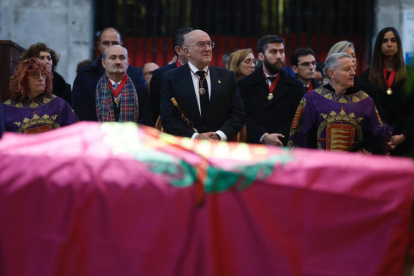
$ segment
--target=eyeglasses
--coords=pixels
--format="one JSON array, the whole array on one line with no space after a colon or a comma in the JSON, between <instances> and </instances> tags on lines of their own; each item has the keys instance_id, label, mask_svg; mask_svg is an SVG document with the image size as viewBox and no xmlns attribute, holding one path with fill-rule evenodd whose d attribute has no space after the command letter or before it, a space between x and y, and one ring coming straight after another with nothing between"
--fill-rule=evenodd
<instances>
[{"instance_id":1,"label":"eyeglasses","mask_svg":"<svg viewBox=\"0 0 414 276\"><path fill-rule=\"evenodd\" d=\"M312 62L304 62L300 64L298 64L298 66L309 67L311 65L313 67L317 66L316 65L316 62L314 61Z\"/></svg>"},{"instance_id":2,"label":"eyeglasses","mask_svg":"<svg viewBox=\"0 0 414 276\"><path fill-rule=\"evenodd\" d=\"M198 48L203 48L203 49L207 47L208 48L212 48L210 49L214 48L215 44L214 42L210 41L201 41L197 42L198 43L191 45L187 45L190 46L196 46Z\"/></svg>"},{"instance_id":3,"label":"eyeglasses","mask_svg":"<svg viewBox=\"0 0 414 276\"><path fill-rule=\"evenodd\" d=\"M248 58L250 59L243 60L244 63L248 65L252 64L253 62L256 66L256 59L252 59Z\"/></svg>"},{"instance_id":4,"label":"eyeglasses","mask_svg":"<svg viewBox=\"0 0 414 276\"><path fill-rule=\"evenodd\" d=\"M155 71L148 71L142 74L145 75L151 75L152 76L154 72Z\"/></svg>"},{"instance_id":5,"label":"eyeglasses","mask_svg":"<svg viewBox=\"0 0 414 276\"><path fill-rule=\"evenodd\" d=\"M39 79L40 77L40 76L45 79L47 78L48 74L45 72L33 71L35 72L32 72L31 76L35 79Z\"/></svg>"}]
</instances>

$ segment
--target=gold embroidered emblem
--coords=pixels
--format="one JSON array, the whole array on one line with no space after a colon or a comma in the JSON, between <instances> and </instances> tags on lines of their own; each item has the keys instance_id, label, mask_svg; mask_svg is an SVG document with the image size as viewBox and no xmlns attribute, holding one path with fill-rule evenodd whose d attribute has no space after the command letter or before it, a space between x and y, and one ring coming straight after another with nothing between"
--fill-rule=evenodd
<instances>
[{"instance_id":1,"label":"gold embroidered emblem","mask_svg":"<svg viewBox=\"0 0 414 276\"><path fill-rule=\"evenodd\" d=\"M320 125L318 129L317 136L317 146L319 149L323 149L321 142L326 142L326 150L341 151L349 151L353 145L355 140L358 142L362 140L362 130L359 124L363 119L362 117L356 118L355 113L346 114L343 107L342 108L338 115L335 111L331 111L329 115L323 114L319 114L325 119ZM326 131L326 138L322 138L321 135L324 130ZM355 134L357 135L357 139L355 139Z\"/></svg>"},{"instance_id":2,"label":"gold embroidered emblem","mask_svg":"<svg viewBox=\"0 0 414 276\"><path fill-rule=\"evenodd\" d=\"M297 129L295 128L297 128L302 117L305 109L306 103L306 99L304 98L302 98L294 116L291 128Z\"/></svg>"},{"instance_id":3,"label":"gold embroidered emblem","mask_svg":"<svg viewBox=\"0 0 414 276\"><path fill-rule=\"evenodd\" d=\"M25 118L24 117L23 122L15 122L13 123L20 127L19 128L18 132L22 133L31 134L39 133L47 131L53 129L58 128L61 126L59 124L55 122L58 116L59 115L53 115L51 118L50 116L46 114L42 116L43 117L38 116L36 112L33 112L33 116L30 120L30 118Z\"/></svg>"},{"instance_id":4,"label":"gold embroidered emblem","mask_svg":"<svg viewBox=\"0 0 414 276\"><path fill-rule=\"evenodd\" d=\"M343 95L336 99L334 99L333 94L334 92L331 91L321 86L321 87L316 88L314 91L327 99L339 102L345 104L349 103L353 103L361 101L369 97L369 95L365 93L365 92L361 90L356 93L348 95Z\"/></svg>"},{"instance_id":5,"label":"gold embroidered emblem","mask_svg":"<svg viewBox=\"0 0 414 276\"><path fill-rule=\"evenodd\" d=\"M381 125L382 125L382 121L377 109L375 105L375 109L376 115L380 124Z\"/></svg>"}]
</instances>

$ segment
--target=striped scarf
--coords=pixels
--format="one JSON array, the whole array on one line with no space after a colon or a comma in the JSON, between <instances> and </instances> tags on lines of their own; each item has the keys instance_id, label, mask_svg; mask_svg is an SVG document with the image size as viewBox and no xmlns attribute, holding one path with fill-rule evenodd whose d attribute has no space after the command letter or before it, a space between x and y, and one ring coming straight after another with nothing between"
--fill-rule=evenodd
<instances>
[{"instance_id":1,"label":"striped scarf","mask_svg":"<svg viewBox=\"0 0 414 276\"><path fill-rule=\"evenodd\" d=\"M112 97L112 93L109 87L107 77L105 73L98 82L96 89L95 95L96 111L99 122L115 122L115 117ZM138 122L139 113L137 92L133 83L128 76L127 81L125 85L120 94L120 99L119 103L120 107L120 112L118 122Z\"/></svg>"}]
</instances>

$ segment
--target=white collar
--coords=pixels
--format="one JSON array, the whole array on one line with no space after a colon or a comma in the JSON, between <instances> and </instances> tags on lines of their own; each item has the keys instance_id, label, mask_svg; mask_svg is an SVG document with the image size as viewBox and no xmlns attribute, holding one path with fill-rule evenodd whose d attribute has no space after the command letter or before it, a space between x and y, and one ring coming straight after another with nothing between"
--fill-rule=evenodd
<instances>
[{"instance_id":1,"label":"white collar","mask_svg":"<svg viewBox=\"0 0 414 276\"><path fill-rule=\"evenodd\" d=\"M266 78L273 77L277 77L278 75L279 74L271 75L267 73L263 70L264 74L265 74Z\"/></svg>"},{"instance_id":2,"label":"white collar","mask_svg":"<svg viewBox=\"0 0 414 276\"><path fill-rule=\"evenodd\" d=\"M122 80L118 82L113 81L113 80L108 77L108 78L113 86L115 83L118 85L122 82Z\"/></svg>"},{"instance_id":3,"label":"white collar","mask_svg":"<svg viewBox=\"0 0 414 276\"><path fill-rule=\"evenodd\" d=\"M194 65L193 66L189 60L188 64L193 72L196 73L197 71L201 71L199 70L201 69L196 68ZM208 65L202 69L201 70L206 72L208 71L208 69L209 65Z\"/></svg>"}]
</instances>

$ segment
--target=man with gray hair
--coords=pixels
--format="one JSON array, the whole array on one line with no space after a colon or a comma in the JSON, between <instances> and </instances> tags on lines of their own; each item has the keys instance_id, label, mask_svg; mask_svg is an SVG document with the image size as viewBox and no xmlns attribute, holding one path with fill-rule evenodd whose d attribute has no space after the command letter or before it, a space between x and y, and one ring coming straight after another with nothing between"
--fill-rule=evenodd
<instances>
[{"instance_id":1,"label":"man with gray hair","mask_svg":"<svg viewBox=\"0 0 414 276\"><path fill-rule=\"evenodd\" d=\"M356 92L352 89L355 73L351 56L346 53L336 53L328 57L325 62L325 66L324 70L328 78L329 83L314 90L306 94L302 99L297 110L291 127L288 147L292 148L303 147L337 151L359 151L365 153L369 153L386 154L389 150L387 143L391 137L387 126L382 123L379 115L372 98L363 91ZM348 94L349 91L356 93Z\"/></svg>"},{"instance_id":2,"label":"man with gray hair","mask_svg":"<svg viewBox=\"0 0 414 276\"><path fill-rule=\"evenodd\" d=\"M90 64L80 68L73 85L72 98L73 107L76 114L81 121L98 121L96 109L95 97L96 87L99 80L102 76L106 74L102 61L102 56L100 56ZM134 66L129 65L126 70L128 77L133 83L138 96L139 106L139 113L138 123L148 125L152 125L152 117L150 101L148 90L144 77L140 69ZM103 55L107 48L117 45L122 45L121 35L120 35L119 31L112 27L108 27L101 31L97 42L97 46L100 51L101 55Z\"/></svg>"},{"instance_id":3,"label":"man with gray hair","mask_svg":"<svg viewBox=\"0 0 414 276\"><path fill-rule=\"evenodd\" d=\"M126 122L130 121L134 122L138 122L138 99L136 90L132 81L128 78L127 69L129 64L127 48L117 45L107 47L102 56L102 65L105 70L105 74L98 81L95 94L96 112L98 121L103 122Z\"/></svg>"}]
</instances>

